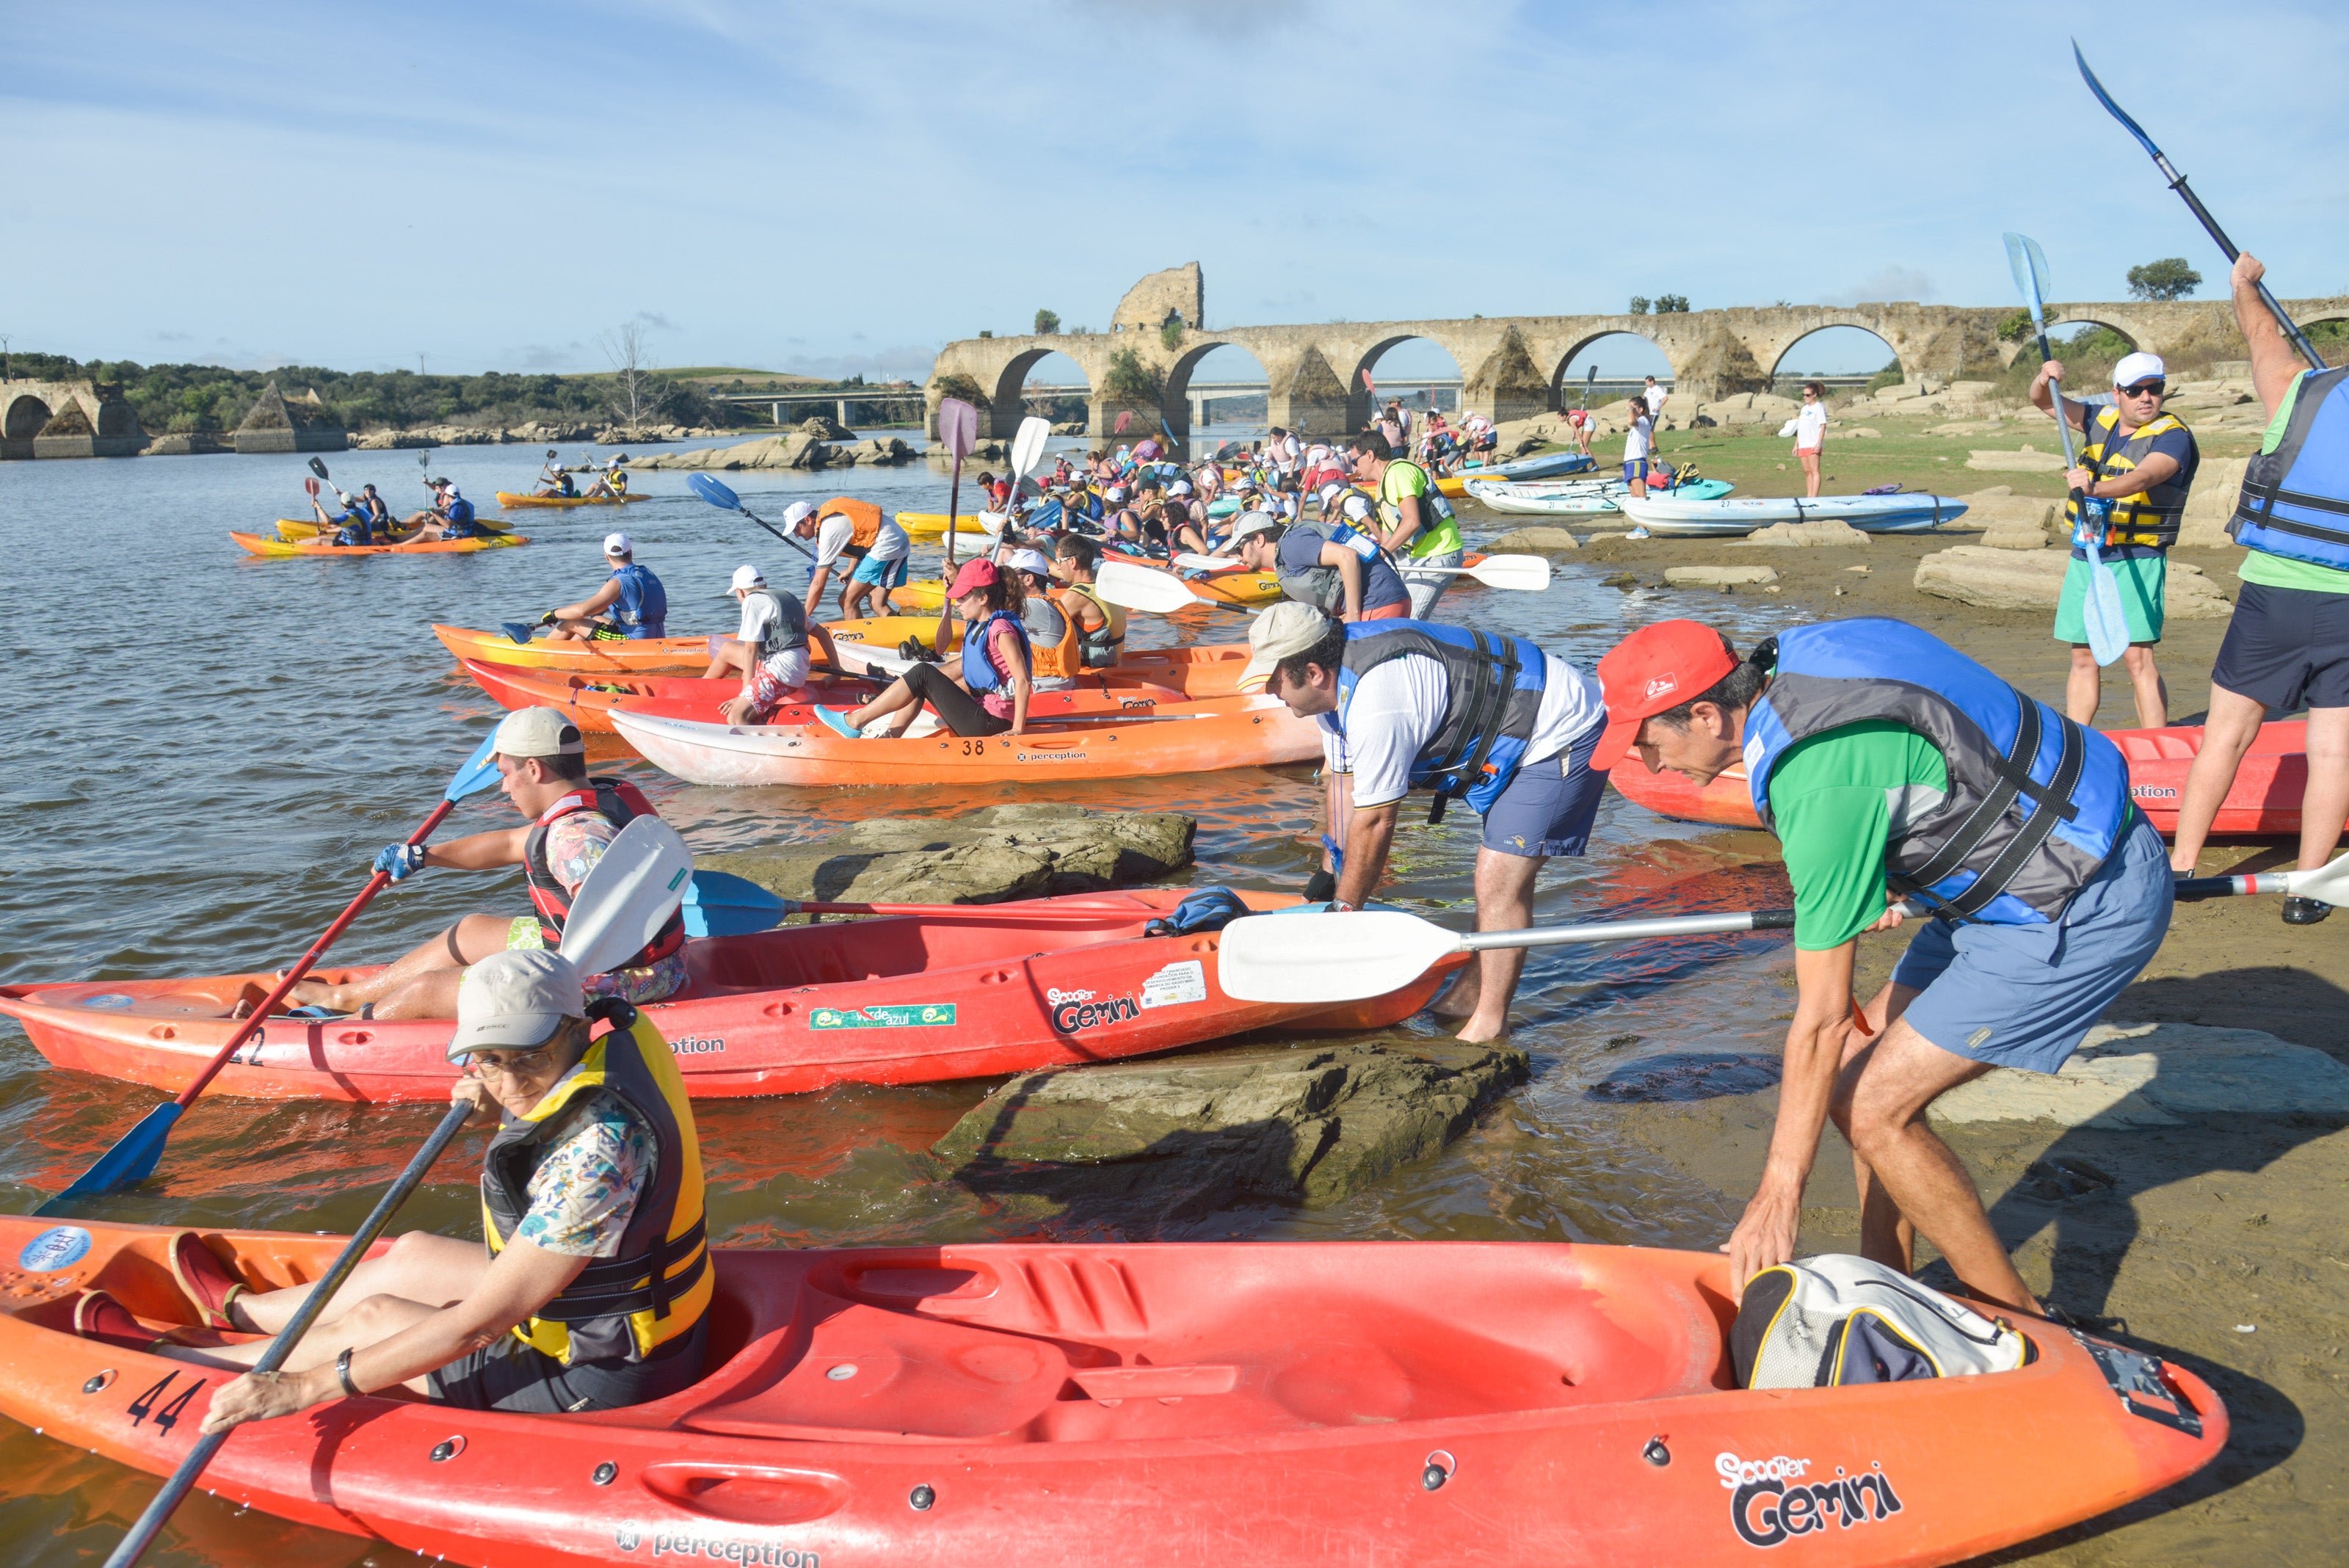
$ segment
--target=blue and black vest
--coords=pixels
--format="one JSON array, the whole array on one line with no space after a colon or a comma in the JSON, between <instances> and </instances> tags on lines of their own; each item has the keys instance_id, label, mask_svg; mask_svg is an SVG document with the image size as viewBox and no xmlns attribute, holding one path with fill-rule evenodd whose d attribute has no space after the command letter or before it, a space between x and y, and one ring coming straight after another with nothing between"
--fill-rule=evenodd
<instances>
[{"instance_id":1,"label":"blue and black vest","mask_svg":"<svg viewBox=\"0 0 2349 1568\"><path fill-rule=\"evenodd\" d=\"M1034 668L1033 648L1025 627L1007 610L999 609L967 630L962 648L961 677L965 686L975 693L1009 689L1006 676L996 669L986 649L992 627L999 621L1009 625L1018 636L1023 655L1027 658L1032 681Z\"/></svg>"},{"instance_id":2,"label":"blue and black vest","mask_svg":"<svg viewBox=\"0 0 2349 1568\"><path fill-rule=\"evenodd\" d=\"M1948 917L2010 926L2051 923L2103 864L2120 836L2130 801L2127 763L2112 742L2016 690L1998 675L1930 634L1899 620L1871 617L1797 628L1775 638L1775 673L1746 719L1744 751L1753 804L1764 828L1775 830L1767 792L1773 769L1790 746L1804 739L1865 721L1892 721L1920 733L1940 752L1950 780L1946 797L1895 826L1885 857L1889 886ZM1767 643L1754 656L1766 669L1771 656Z\"/></svg>"},{"instance_id":3,"label":"blue and black vest","mask_svg":"<svg viewBox=\"0 0 2349 1568\"><path fill-rule=\"evenodd\" d=\"M2275 451L2251 458L2228 533L2238 544L2270 555L2337 569L2349 569L2349 367L2303 373L2285 431Z\"/></svg>"},{"instance_id":4,"label":"blue and black vest","mask_svg":"<svg viewBox=\"0 0 2349 1568\"><path fill-rule=\"evenodd\" d=\"M1345 611L1343 578L1336 567L1317 564L1292 566L1286 553L1291 536L1313 540L1314 563L1322 545L1335 543L1348 547L1364 559L1361 568L1361 608L1365 611L1408 600L1409 591L1381 548L1369 536L1340 522L1299 522L1287 524L1276 551L1275 573L1285 597L1312 606L1335 619Z\"/></svg>"},{"instance_id":5,"label":"blue and black vest","mask_svg":"<svg viewBox=\"0 0 2349 1568\"><path fill-rule=\"evenodd\" d=\"M1352 695L1362 675L1390 659L1413 654L1434 659L1445 668L1449 698L1444 722L1412 764L1411 785L1436 792L1427 821L1440 824L1450 799L1463 798L1480 814L1487 812L1524 762L1546 686L1547 657L1532 641L1438 623L1391 619L1350 624L1334 719L1341 733Z\"/></svg>"},{"instance_id":6,"label":"blue and black vest","mask_svg":"<svg viewBox=\"0 0 2349 1568\"><path fill-rule=\"evenodd\" d=\"M609 612L614 622L629 639L657 639L665 636L666 592L658 578L647 568L632 563L612 572L611 579L619 582L619 597Z\"/></svg>"},{"instance_id":7,"label":"blue and black vest","mask_svg":"<svg viewBox=\"0 0 2349 1568\"><path fill-rule=\"evenodd\" d=\"M467 538L478 535L481 531L477 524L473 504L460 496L450 501L446 511L443 535L449 538Z\"/></svg>"}]
</instances>

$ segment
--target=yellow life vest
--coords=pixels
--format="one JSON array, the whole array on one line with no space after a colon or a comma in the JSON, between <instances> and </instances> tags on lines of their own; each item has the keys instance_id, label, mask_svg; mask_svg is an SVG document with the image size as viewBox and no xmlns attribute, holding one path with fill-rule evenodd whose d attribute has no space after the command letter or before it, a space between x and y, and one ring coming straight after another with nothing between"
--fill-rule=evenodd
<instances>
[{"instance_id":1,"label":"yellow life vest","mask_svg":"<svg viewBox=\"0 0 2349 1568\"><path fill-rule=\"evenodd\" d=\"M2169 547L2177 540L2189 493L2183 470L2168 481L2138 493L2112 500L2110 517L2102 547L2134 545ZM2173 414L2164 412L2118 442L2113 440L2117 424L2116 409L2107 404L2094 410L2087 422L2079 461L2098 481L2134 470L2150 450L2155 437L2189 429ZM2066 521L2077 526L2077 503L2066 503Z\"/></svg>"},{"instance_id":2,"label":"yellow life vest","mask_svg":"<svg viewBox=\"0 0 2349 1568\"><path fill-rule=\"evenodd\" d=\"M1104 618L1103 625L1091 632L1078 631L1083 665L1088 668L1112 667L1118 662L1128 627L1125 608L1105 600L1091 584L1072 584L1056 596L1061 602L1063 611L1073 627L1077 618L1066 602L1071 596L1080 596L1098 608Z\"/></svg>"},{"instance_id":3,"label":"yellow life vest","mask_svg":"<svg viewBox=\"0 0 2349 1568\"><path fill-rule=\"evenodd\" d=\"M691 1107L670 1046L644 1013L624 1003L598 1002L596 1010L617 1014L613 1026L526 1116L510 1120L490 1143L481 1184L485 1240L493 1257L518 1229L529 1207L528 1181L550 1151L549 1136L562 1127L563 1113L600 1090L614 1095L647 1125L656 1137L654 1166L629 1217L616 1257L593 1260L564 1290L512 1332L523 1342L563 1363L642 1359L658 1346L688 1333L707 1312L715 1289L706 1236L703 1175Z\"/></svg>"}]
</instances>

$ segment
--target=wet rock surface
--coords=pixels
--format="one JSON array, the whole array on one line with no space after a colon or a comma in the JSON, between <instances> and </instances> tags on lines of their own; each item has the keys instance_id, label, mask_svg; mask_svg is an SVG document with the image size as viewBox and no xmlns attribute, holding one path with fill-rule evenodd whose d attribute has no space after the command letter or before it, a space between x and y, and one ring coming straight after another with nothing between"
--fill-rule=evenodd
<instances>
[{"instance_id":1,"label":"wet rock surface","mask_svg":"<svg viewBox=\"0 0 2349 1568\"><path fill-rule=\"evenodd\" d=\"M1151 881L1190 861L1196 822L1181 814L1095 812L1071 804L993 805L948 821L927 818L875 818L820 840L703 856L699 863L750 880L785 898L859 902L979 903L1090 891Z\"/></svg>"}]
</instances>

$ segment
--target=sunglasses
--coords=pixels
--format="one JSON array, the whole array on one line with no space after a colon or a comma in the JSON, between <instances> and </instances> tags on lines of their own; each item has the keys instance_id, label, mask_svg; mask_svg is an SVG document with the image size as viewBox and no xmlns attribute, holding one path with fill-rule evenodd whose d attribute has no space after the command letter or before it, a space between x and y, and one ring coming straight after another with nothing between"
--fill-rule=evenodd
<instances>
[{"instance_id":1,"label":"sunglasses","mask_svg":"<svg viewBox=\"0 0 2349 1568\"><path fill-rule=\"evenodd\" d=\"M2117 389L2124 395L2136 397L2166 395L2166 381L2161 379L2152 379Z\"/></svg>"},{"instance_id":2,"label":"sunglasses","mask_svg":"<svg viewBox=\"0 0 2349 1568\"><path fill-rule=\"evenodd\" d=\"M552 1064L553 1052L541 1048L515 1053L502 1063L487 1060L478 1053L471 1056L470 1064L476 1076L486 1078L493 1075L511 1078L534 1078L545 1073Z\"/></svg>"}]
</instances>

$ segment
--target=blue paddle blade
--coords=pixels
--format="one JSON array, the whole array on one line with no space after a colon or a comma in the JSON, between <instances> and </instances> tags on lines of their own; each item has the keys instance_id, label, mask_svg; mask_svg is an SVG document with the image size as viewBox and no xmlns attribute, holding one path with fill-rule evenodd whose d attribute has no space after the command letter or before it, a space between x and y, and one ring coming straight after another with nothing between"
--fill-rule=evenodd
<instances>
[{"instance_id":1,"label":"blue paddle blade","mask_svg":"<svg viewBox=\"0 0 2349 1568\"><path fill-rule=\"evenodd\" d=\"M2024 235L2010 232L2003 235L2012 274L2018 288L2029 306L2034 325L2044 325L2044 305L2047 276L2044 259L2035 243Z\"/></svg>"},{"instance_id":2,"label":"blue paddle blade","mask_svg":"<svg viewBox=\"0 0 2349 1568\"><path fill-rule=\"evenodd\" d=\"M2162 156L2158 147L2132 117L2120 108L2105 89L2086 63L2075 38L2072 43L2078 70L2094 95L2114 118L2127 129L2150 157L2158 160Z\"/></svg>"},{"instance_id":3,"label":"blue paddle blade","mask_svg":"<svg viewBox=\"0 0 2349 1568\"><path fill-rule=\"evenodd\" d=\"M2121 599L2117 578L2109 562L2103 560L2094 545L2090 545L2091 573L2089 591L2083 606L2083 617L2092 655L2100 667L2107 667L2122 658L2129 644L2125 608Z\"/></svg>"},{"instance_id":4,"label":"blue paddle blade","mask_svg":"<svg viewBox=\"0 0 2349 1568\"><path fill-rule=\"evenodd\" d=\"M699 497L713 505L729 510L740 510L740 504L738 495L729 487L708 473L695 473L688 478L688 485Z\"/></svg>"},{"instance_id":5,"label":"blue paddle blade","mask_svg":"<svg viewBox=\"0 0 2349 1568\"><path fill-rule=\"evenodd\" d=\"M774 928L790 910L783 898L746 879L721 872L696 869L680 909L688 937L698 938L747 934Z\"/></svg>"},{"instance_id":6,"label":"blue paddle blade","mask_svg":"<svg viewBox=\"0 0 2349 1568\"><path fill-rule=\"evenodd\" d=\"M175 1099L156 1106L74 1182L34 1212L44 1213L51 1203L66 1199L116 1190L139 1183L153 1173L170 1133L183 1109Z\"/></svg>"},{"instance_id":7,"label":"blue paddle blade","mask_svg":"<svg viewBox=\"0 0 2349 1568\"><path fill-rule=\"evenodd\" d=\"M526 644L533 640L535 629L532 624L516 621L501 622L501 630L515 644Z\"/></svg>"},{"instance_id":8,"label":"blue paddle blade","mask_svg":"<svg viewBox=\"0 0 2349 1568\"><path fill-rule=\"evenodd\" d=\"M452 802L459 801L496 783L500 775L495 763L497 737L494 730L479 746L452 779L444 794L444 799Z\"/></svg>"}]
</instances>

